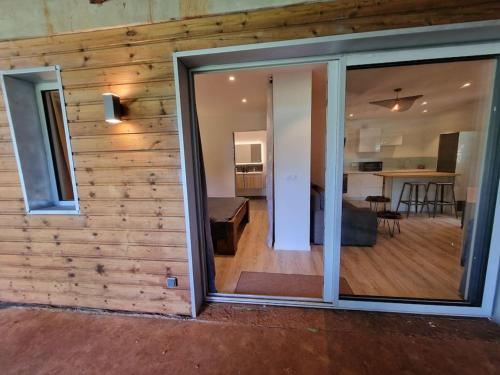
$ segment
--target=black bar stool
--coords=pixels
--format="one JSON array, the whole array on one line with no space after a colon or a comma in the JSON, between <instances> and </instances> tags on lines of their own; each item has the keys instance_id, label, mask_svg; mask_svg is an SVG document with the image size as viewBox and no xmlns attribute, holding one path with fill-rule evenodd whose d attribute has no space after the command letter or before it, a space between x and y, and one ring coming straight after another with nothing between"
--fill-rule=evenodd
<instances>
[{"instance_id":1,"label":"black bar stool","mask_svg":"<svg viewBox=\"0 0 500 375\"><path fill-rule=\"evenodd\" d=\"M369 202L370 206L370 210L373 211L378 212L379 210L379 205L383 205L383 210L386 211L386 204L391 202L391 199L387 197L381 196L367 196L365 200L365 201Z\"/></svg>"},{"instance_id":2,"label":"black bar stool","mask_svg":"<svg viewBox=\"0 0 500 375\"><path fill-rule=\"evenodd\" d=\"M433 205L433 216L435 219L437 207L440 206L440 211L442 215L444 206L452 206L452 214L455 210L455 215L458 220L458 214L456 205L456 201L454 191L454 182L429 182L427 185L424 201L427 205L427 210L429 204ZM429 192L431 187L435 187L434 192L434 200L429 202L428 198ZM451 200L445 200L445 194L447 193L446 189L451 195ZM423 210L423 205L421 210Z\"/></svg>"},{"instance_id":3,"label":"black bar stool","mask_svg":"<svg viewBox=\"0 0 500 375\"><path fill-rule=\"evenodd\" d=\"M384 211L386 210L377 212L377 223L378 227L382 222L384 229L387 224L387 230L390 236L390 237L394 237L396 227L401 234L400 224L399 222L402 217L399 213L392 211Z\"/></svg>"},{"instance_id":4,"label":"black bar stool","mask_svg":"<svg viewBox=\"0 0 500 375\"><path fill-rule=\"evenodd\" d=\"M429 206L428 208L429 203L424 200L419 200L419 189L423 187L423 191L427 191L427 183L411 182L405 182L403 185L398 202L396 209L396 212L399 212L399 208L401 204L405 204L407 207L407 217L409 217L410 212L413 205L415 208L415 213L418 213L418 207L421 206L423 210L423 205L427 205L427 209L429 212ZM408 199L403 199L404 193L405 195L405 190L408 190Z\"/></svg>"}]
</instances>

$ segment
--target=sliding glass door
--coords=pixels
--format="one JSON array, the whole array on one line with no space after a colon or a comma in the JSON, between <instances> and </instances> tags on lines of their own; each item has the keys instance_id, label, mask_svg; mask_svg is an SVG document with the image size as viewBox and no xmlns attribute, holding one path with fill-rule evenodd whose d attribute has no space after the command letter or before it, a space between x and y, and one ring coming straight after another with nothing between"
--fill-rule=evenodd
<instances>
[{"instance_id":1,"label":"sliding glass door","mask_svg":"<svg viewBox=\"0 0 500 375\"><path fill-rule=\"evenodd\" d=\"M326 220L333 228L326 236L328 245L334 249L331 261L336 272L331 284L331 301L338 306L383 309L395 311L420 311L418 305L428 306L427 311L446 311L437 306L481 307L493 227L500 169L500 125L496 108L499 104L499 66L497 56L459 57L431 59L428 51L423 51L420 60L398 61L398 53L391 60L389 52L378 62L374 59L369 63L361 58L346 58L346 67L339 63L332 64L329 73L337 79L330 80L330 91L339 95L338 108L329 105L328 169L327 198L329 211Z\"/></svg>"},{"instance_id":2,"label":"sliding glass door","mask_svg":"<svg viewBox=\"0 0 500 375\"><path fill-rule=\"evenodd\" d=\"M338 103L327 99L330 75L326 62L299 61L233 68L228 66L194 72L192 79L194 95L195 132L199 136L197 164L204 176L200 180L201 201L208 211L204 223L205 259L207 266L208 297L234 298L320 304L332 299L332 263L323 259L332 259L333 247L325 247L325 165L327 126L327 103ZM327 288L324 281L325 276L329 280Z\"/></svg>"}]
</instances>

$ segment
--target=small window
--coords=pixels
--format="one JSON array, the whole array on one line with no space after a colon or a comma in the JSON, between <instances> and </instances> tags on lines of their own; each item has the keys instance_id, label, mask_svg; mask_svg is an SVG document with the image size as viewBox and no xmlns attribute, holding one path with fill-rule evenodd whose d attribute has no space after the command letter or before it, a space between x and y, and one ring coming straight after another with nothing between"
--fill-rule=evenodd
<instances>
[{"instance_id":1,"label":"small window","mask_svg":"<svg viewBox=\"0 0 500 375\"><path fill-rule=\"evenodd\" d=\"M73 163L59 71L56 67L35 69L6 71L2 73L2 81L4 94L18 166L27 212L35 214L62 213L78 213L78 203L75 180L73 170Z\"/></svg>"}]
</instances>

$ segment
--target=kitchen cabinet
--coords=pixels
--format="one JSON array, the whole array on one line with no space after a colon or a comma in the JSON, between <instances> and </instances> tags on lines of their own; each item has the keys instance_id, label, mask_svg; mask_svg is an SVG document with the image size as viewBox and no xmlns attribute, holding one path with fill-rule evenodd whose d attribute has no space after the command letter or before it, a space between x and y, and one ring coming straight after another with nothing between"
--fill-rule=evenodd
<instances>
[{"instance_id":1,"label":"kitchen cabinet","mask_svg":"<svg viewBox=\"0 0 500 375\"><path fill-rule=\"evenodd\" d=\"M265 185L264 184L263 174L261 173L256 173L254 174L248 174L244 175L245 183L245 188L250 189L263 189Z\"/></svg>"},{"instance_id":2,"label":"kitchen cabinet","mask_svg":"<svg viewBox=\"0 0 500 375\"><path fill-rule=\"evenodd\" d=\"M474 159L473 157L475 148L477 147L477 133L474 131L465 131L461 132L440 134L439 143L437 167L437 171L442 172L456 173L458 174L455 180L455 196L457 201L465 201L466 197L466 191L469 186L469 180L470 166Z\"/></svg>"},{"instance_id":3,"label":"kitchen cabinet","mask_svg":"<svg viewBox=\"0 0 500 375\"><path fill-rule=\"evenodd\" d=\"M237 191L242 190L245 188L245 183L244 174L242 173L237 173L236 176L236 189Z\"/></svg>"},{"instance_id":4,"label":"kitchen cabinet","mask_svg":"<svg viewBox=\"0 0 500 375\"><path fill-rule=\"evenodd\" d=\"M359 141L358 152L380 152L381 142L381 128L367 128L365 129L360 129L359 134Z\"/></svg>"},{"instance_id":5,"label":"kitchen cabinet","mask_svg":"<svg viewBox=\"0 0 500 375\"><path fill-rule=\"evenodd\" d=\"M374 195L382 195L382 190L383 178L379 176L375 176L374 174L366 172L365 173L361 172L357 173L356 172L352 173L348 173L347 180L347 192L343 197L356 200L364 200L367 196Z\"/></svg>"},{"instance_id":6,"label":"kitchen cabinet","mask_svg":"<svg viewBox=\"0 0 500 375\"><path fill-rule=\"evenodd\" d=\"M381 146L398 146L403 144L403 136L399 134L382 134L381 141Z\"/></svg>"},{"instance_id":7,"label":"kitchen cabinet","mask_svg":"<svg viewBox=\"0 0 500 375\"><path fill-rule=\"evenodd\" d=\"M265 196L265 173L250 172L252 173L236 173L236 196Z\"/></svg>"}]
</instances>

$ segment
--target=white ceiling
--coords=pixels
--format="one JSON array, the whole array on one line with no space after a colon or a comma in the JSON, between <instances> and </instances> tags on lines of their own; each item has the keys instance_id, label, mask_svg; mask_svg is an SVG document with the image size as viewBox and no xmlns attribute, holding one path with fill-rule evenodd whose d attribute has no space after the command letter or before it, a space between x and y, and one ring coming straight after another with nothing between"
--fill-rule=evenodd
<instances>
[{"instance_id":1,"label":"white ceiling","mask_svg":"<svg viewBox=\"0 0 500 375\"><path fill-rule=\"evenodd\" d=\"M320 70L326 72L326 64L309 64L307 65L280 67L271 67L240 70L199 74L195 76L195 87L197 110L204 115L223 115L224 113L233 112L243 113L250 112L266 112L267 104L267 85L272 74L278 72L291 72L303 70ZM235 76L234 82L229 80L229 76ZM247 99L247 103L241 103L243 98Z\"/></svg>"},{"instance_id":2,"label":"white ceiling","mask_svg":"<svg viewBox=\"0 0 500 375\"><path fill-rule=\"evenodd\" d=\"M496 60L482 60L412 65L349 70L347 74L346 101L346 118L353 121L385 118L414 119L424 116L432 116L470 104L488 96ZM198 111L206 116L222 116L226 113L248 113L266 110L267 83L274 72L283 70L292 71L307 69L325 70L325 64L261 68L199 74L195 76L195 87ZM402 88L401 96L423 95L409 111L396 113L384 108L370 104L368 102L394 98L394 88ZM471 82L471 87L459 88L466 82ZM229 76L235 76L235 81L229 81ZM425 106L421 105L425 100L429 104ZM247 99L247 103L241 103L243 98ZM427 113L422 112L425 107ZM354 115L351 119L349 113Z\"/></svg>"},{"instance_id":3,"label":"white ceiling","mask_svg":"<svg viewBox=\"0 0 500 375\"><path fill-rule=\"evenodd\" d=\"M407 119L425 116L430 116L458 108L475 102L490 95L491 82L493 78L494 60L469 61L425 64L349 70L347 74L346 116L349 120L349 114L354 114L353 120L361 120L391 118ZM407 112L392 112L388 109L370 104L368 102L395 98L394 88L403 88L400 97L418 95L423 95ZM460 88L465 82L471 82L470 87ZM425 100L428 104L423 106ZM422 112L427 108L427 113Z\"/></svg>"}]
</instances>

